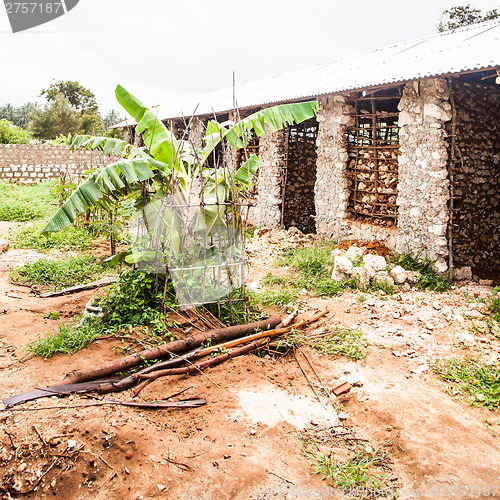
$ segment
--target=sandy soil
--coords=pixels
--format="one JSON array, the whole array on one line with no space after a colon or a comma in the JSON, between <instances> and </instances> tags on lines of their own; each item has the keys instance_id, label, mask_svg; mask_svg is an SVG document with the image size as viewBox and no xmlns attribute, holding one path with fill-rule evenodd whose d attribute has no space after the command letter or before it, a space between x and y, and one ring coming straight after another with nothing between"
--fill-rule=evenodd
<instances>
[{"instance_id":1,"label":"sandy soil","mask_svg":"<svg viewBox=\"0 0 500 500\"><path fill-rule=\"evenodd\" d=\"M324 356L309 348L304 350L322 381L320 385L302 353L296 356L313 385L308 382L294 357L276 359L247 355L207 370L206 374L160 379L141 392L139 400L159 401L186 389L184 396L202 395L208 403L198 408L179 410L144 410L116 405L95 406L98 400L82 395L44 399L19 405L15 410L39 409L35 411L0 410L0 490L6 498L125 499L171 498L176 499L248 499L340 497L313 469L301 452L299 433L314 434L341 458L354 441L373 448L383 444L389 453L390 484L400 487L400 498L484 498L492 495L500 484L500 419L498 413L476 408L446 393L441 380L428 368L434 359L453 356L481 357L493 363L499 362L500 342L492 336L471 332L470 326L484 321L481 299L489 295L492 289L469 282L457 284L445 294L410 291L389 298L366 294L362 303L357 292L326 300L303 294L300 305L301 314L327 306L331 312L308 331L320 330L338 324L361 328L369 343L367 359L356 362L344 357ZM58 323L80 313L95 290L46 300L30 294L30 289L9 284L8 269L36 253L11 250L0 256L0 383L2 398L60 382L68 371L94 365L121 356L119 340L106 338L73 355L59 355L47 360L30 356L24 346L44 332L57 330ZM272 255L283 245L266 245L267 251L251 249L250 285L257 289L264 274L288 272L271 266ZM321 393L321 385L331 389L346 380L352 385L351 391L332 402ZM126 401L133 399L129 391L105 398ZM49 311L61 311L59 322L43 318ZM331 437L346 435L352 440Z\"/></svg>"}]
</instances>

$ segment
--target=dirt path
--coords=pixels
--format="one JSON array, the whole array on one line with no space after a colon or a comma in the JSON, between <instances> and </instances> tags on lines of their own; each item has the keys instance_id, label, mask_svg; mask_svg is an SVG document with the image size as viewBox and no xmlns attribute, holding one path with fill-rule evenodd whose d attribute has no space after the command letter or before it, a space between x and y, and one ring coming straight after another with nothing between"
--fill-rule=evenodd
<instances>
[{"instance_id":1,"label":"dirt path","mask_svg":"<svg viewBox=\"0 0 500 500\"><path fill-rule=\"evenodd\" d=\"M428 368L433 359L454 355L478 357L499 363L500 343L495 338L470 332L471 321L483 322L481 299L492 292L489 288L466 282L443 294L411 291L387 298L371 294L349 293L327 300L305 295L301 305L303 313L327 305L331 313L311 330L342 324L362 329L370 345L366 359L356 362L344 357L325 356L309 348L305 349L326 386L331 388L346 380L354 387L334 403L344 405L339 415L322 395L319 401L293 357L277 360L249 355L232 360L199 375L162 379L146 387L139 399L156 402L187 388L185 395L206 397L207 405L189 410L141 410L117 405L78 407L97 403L95 399L77 395L62 399L53 398L26 403L18 408L60 407L36 411L0 411L0 487L10 491L3 498L126 499L170 498L179 499L259 499L319 497L342 498L313 472L313 468L302 455L298 433L305 428L317 434L350 433L370 447L383 443L390 452L393 484L400 487L400 498L486 498L500 483L500 414L472 407L447 395L439 378ZM120 356L120 343L115 339L102 339L74 355L59 355L47 360L30 357L23 346L46 331L56 331L60 322L43 318L49 311L61 311L62 321L80 313L95 290L59 298L41 299L8 282L8 264L25 257L19 251L11 250L0 257L0 342L0 385L3 397L59 382L70 369L81 368ZM270 267L270 256L254 256L249 281L254 288L267 271L286 272ZM112 399L131 400L130 392L113 395ZM333 449L341 457L341 447Z\"/></svg>"}]
</instances>

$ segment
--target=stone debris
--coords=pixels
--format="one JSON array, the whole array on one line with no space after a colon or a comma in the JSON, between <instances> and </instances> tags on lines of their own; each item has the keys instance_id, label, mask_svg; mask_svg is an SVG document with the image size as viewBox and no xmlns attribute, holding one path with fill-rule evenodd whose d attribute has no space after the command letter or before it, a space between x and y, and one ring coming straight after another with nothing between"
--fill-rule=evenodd
<instances>
[{"instance_id":1,"label":"stone debris","mask_svg":"<svg viewBox=\"0 0 500 500\"><path fill-rule=\"evenodd\" d=\"M9 241L5 239L1 238L0 239L0 254L3 253L7 252L9 249Z\"/></svg>"},{"instance_id":2,"label":"stone debris","mask_svg":"<svg viewBox=\"0 0 500 500\"><path fill-rule=\"evenodd\" d=\"M469 281L473 279L472 270L470 266L464 266L466 267L462 267L453 269L453 276L454 280L458 281L463 280L469 280Z\"/></svg>"}]
</instances>

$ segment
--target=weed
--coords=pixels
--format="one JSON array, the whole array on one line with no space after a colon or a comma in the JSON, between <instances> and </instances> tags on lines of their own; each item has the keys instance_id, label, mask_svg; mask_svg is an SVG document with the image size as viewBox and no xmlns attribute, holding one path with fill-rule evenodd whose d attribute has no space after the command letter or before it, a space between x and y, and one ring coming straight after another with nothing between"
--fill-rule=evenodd
<instances>
[{"instance_id":1,"label":"weed","mask_svg":"<svg viewBox=\"0 0 500 500\"><path fill-rule=\"evenodd\" d=\"M420 273L416 287L422 290L431 290L442 293L446 291L450 288L451 284L447 276L439 273L434 269L433 262L429 259L421 259L419 255L415 255L410 252L407 252L400 255L392 255L390 259L392 263L396 266L398 265L409 271L417 271Z\"/></svg>"},{"instance_id":2,"label":"weed","mask_svg":"<svg viewBox=\"0 0 500 500\"><path fill-rule=\"evenodd\" d=\"M34 355L42 356L47 358L59 353L73 353L85 347L98 337L105 333L102 328L98 327L94 322L90 322L85 326L71 325L60 325L58 333L49 333L27 345L28 350Z\"/></svg>"},{"instance_id":3,"label":"weed","mask_svg":"<svg viewBox=\"0 0 500 500\"><path fill-rule=\"evenodd\" d=\"M498 286L492 289L492 295L487 299L486 304L489 311L488 325L492 333L496 335L500 340L500 287Z\"/></svg>"},{"instance_id":4,"label":"weed","mask_svg":"<svg viewBox=\"0 0 500 500\"><path fill-rule=\"evenodd\" d=\"M450 383L456 394L468 395L470 404L473 406L485 407L491 410L500 410L500 368L496 365L488 365L475 360L451 358L444 360L439 360L433 364L433 370L438 374L446 381Z\"/></svg>"},{"instance_id":5,"label":"weed","mask_svg":"<svg viewBox=\"0 0 500 500\"><path fill-rule=\"evenodd\" d=\"M287 283L287 279L285 277L281 276L274 275L270 273L269 273L262 279L261 283L264 285L270 286L275 285L283 285Z\"/></svg>"},{"instance_id":6,"label":"weed","mask_svg":"<svg viewBox=\"0 0 500 500\"><path fill-rule=\"evenodd\" d=\"M260 302L265 306L269 306L273 305L278 306L283 306L290 307L297 298L297 294L296 291L285 286L277 291L269 290L261 293L257 295Z\"/></svg>"},{"instance_id":7,"label":"weed","mask_svg":"<svg viewBox=\"0 0 500 500\"><path fill-rule=\"evenodd\" d=\"M366 296L361 294L356 297L356 300L361 303L362 303L367 300L367 297Z\"/></svg>"},{"instance_id":8,"label":"weed","mask_svg":"<svg viewBox=\"0 0 500 500\"><path fill-rule=\"evenodd\" d=\"M362 332L359 330L354 330L348 327L337 326L330 329L330 334L314 339L310 345L323 354L332 355L344 355L356 360L364 359L366 356L366 342Z\"/></svg>"},{"instance_id":9,"label":"weed","mask_svg":"<svg viewBox=\"0 0 500 500\"><path fill-rule=\"evenodd\" d=\"M358 494L364 491L368 495L370 491L382 491L387 488L385 482L388 475L386 463L388 458L387 454L379 450L370 452L362 451L344 463L335 463L335 453L327 455L318 447L308 449L305 453L308 458L314 465L314 472L318 474L322 474L323 478L331 480L335 486L342 490L351 491L355 490Z\"/></svg>"},{"instance_id":10,"label":"weed","mask_svg":"<svg viewBox=\"0 0 500 500\"><path fill-rule=\"evenodd\" d=\"M42 235L42 231L46 224L42 222L29 224L21 228L14 236L13 240L15 248L28 248L43 251L53 248L57 248L61 250L86 250L90 248L93 241L93 237L85 228L72 225L60 231Z\"/></svg>"},{"instance_id":11,"label":"weed","mask_svg":"<svg viewBox=\"0 0 500 500\"><path fill-rule=\"evenodd\" d=\"M382 292L387 295L392 295L397 292L397 290L395 286L391 284L387 281L383 279L378 280L376 279L372 279L369 288L369 290L373 292L378 292L376 291Z\"/></svg>"},{"instance_id":12,"label":"weed","mask_svg":"<svg viewBox=\"0 0 500 500\"><path fill-rule=\"evenodd\" d=\"M108 270L92 256L71 257L68 260L60 261L44 258L29 262L13 270L10 275L12 281L17 284L29 286L35 285L47 286L53 289L59 289L79 284L87 283L96 279Z\"/></svg>"},{"instance_id":13,"label":"weed","mask_svg":"<svg viewBox=\"0 0 500 500\"><path fill-rule=\"evenodd\" d=\"M334 261L334 256L332 256L332 251L336 243L328 240L324 240L318 242L312 246L297 248L289 248L284 251L279 261L279 265L283 265L291 267L298 271L301 275L309 277L329 277L333 269Z\"/></svg>"},{"instance_id":14,"label":"weed","mask_svg":"<svg viewBox=\"0 0 500 500\"><path fill-rule=\"evenodd\" d=\"M44 319L59 320L60 314L60 312L56 311L50 311L52 312L48 312L44 317Z\"/></svg>"},{"instance_id":15,"label":"weed","mask_svg":"<svg viewBox=\"0 0 500 500\"><path fill-rule=\"evenodd\" d=\"M0 198L2 202L0 205L0 220L5 221L18 221L20 222L31 221L45 218L52 214L55 210L56 197L54 191L54 181L45 182L32 185L26 185L4 182L0 182Z\"/></svg>"}]
</instances>

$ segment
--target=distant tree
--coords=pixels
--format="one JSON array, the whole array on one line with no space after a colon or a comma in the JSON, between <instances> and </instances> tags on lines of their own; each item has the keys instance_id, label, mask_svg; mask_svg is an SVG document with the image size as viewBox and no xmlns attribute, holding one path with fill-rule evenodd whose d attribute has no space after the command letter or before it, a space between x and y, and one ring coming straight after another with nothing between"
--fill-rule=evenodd
<instances>
[{"instance_id":1,"label":"distant tree","mask_svg":"<svg viewBox=\"0 0 500 500\"><path fill-rule=\"evenodd\" d=\"M0 119L0 144L29 144L33 137L29 132L25 130L20 127L16 126L9 121L4 119Z\"/></svg>"},{"instance_id":2,"label":"distant tree","mask_svg":"<svg viewBox=\"0 0 500 500\"><path fill-rule=\"evenodd\" d=\"M59 94L42 109L37 110L34 114L31 126L31 130L35 138L52 140L61 135L75 134L84 132L82 116L79 112L72 108L67 98L63 95Z\"/></svg>"},{"instance_id":3,"label":"distant tree","mask_svg":"<svg viewBox=\"0 0 500 500\"><path fill-rule=\"evenodd\" d=\"M483 14L481 10L473 8L468 4L464 6L456 6L446 10L442 14L438 26L438 31L442 32L447 30L451 30L481 22L499 18L500 14L496 8Z\"/></svg>"},{"instance_id":4,"label":"distant tree","mask_svg":"<svg viewBox=\"0 0 500 500\"><path fill-rule=\"evenodd\" d=\"M118 111L112 109L108 111L106 115L103 115L102 122L104 130L108 130L109 128L122 120Z\"/></svg>"},{"instance_id":5,"label":"distant tree","mask_svg":"<svg viewBox=\"0 0 500 500\"><path fill-rule=\"evenodd\" d=\"M0 107L0 119L4 119L9 121L15 125L23 128L28 130L29 123L36 107L35 103L28 102L17 108L9 103L4 106Z\"/></svg>"},{"instance_id":6,"label":"distant tree","mask_svg":"<svg viewBox=\"0 0 500 500\"><path fill-rule=\"evenodd\" d=\"M101 119L95 94L90 90L86 88L76 81L60 81L50 85L48 89L42 89L40 96L45 96L48 102L54 102L61 94L65 97L69 103L72 109L78 112L81 118L81 128L84 134L95 134L101 130Z\"/></svg>"}]
</instances>

